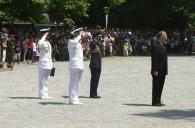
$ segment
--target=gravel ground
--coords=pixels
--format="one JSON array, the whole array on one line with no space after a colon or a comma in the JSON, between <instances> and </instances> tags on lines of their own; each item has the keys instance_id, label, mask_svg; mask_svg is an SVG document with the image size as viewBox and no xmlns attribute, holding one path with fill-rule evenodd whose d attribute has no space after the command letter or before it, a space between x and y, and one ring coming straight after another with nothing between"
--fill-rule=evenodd
<instances>
[{"instance_id":1,"label":"gravel ground","mask_svg":"<svg viewBox=\"0 0 195 128\"><path fill-rule=\"evenodd\" d=\"M89 86L90 78L89 61L85 61L85 67L82 79L82 83L80 91L80 101L84 103L83 105L68 105L68 87L69 79L68 62L54 62L53 64L56 68L56 73L55 77L51 77L49 83L49 95L53 97L52 99L42 100L37 98L37 93L38 71L37 64L29 64L29 65L22 63L14 66L14 72L7 69L0 69L0 128L195 128L195 56L185 56L181 57L175 56L169 56L169 74L166 79L164 88L162 98L166 106L162 107L152 107L151 104L152 78L150 74L151 61L149 57L119 57L103 58L103 66L98 91L102 98L100 99L89 99Z\"/></svg>"}]
</instances>

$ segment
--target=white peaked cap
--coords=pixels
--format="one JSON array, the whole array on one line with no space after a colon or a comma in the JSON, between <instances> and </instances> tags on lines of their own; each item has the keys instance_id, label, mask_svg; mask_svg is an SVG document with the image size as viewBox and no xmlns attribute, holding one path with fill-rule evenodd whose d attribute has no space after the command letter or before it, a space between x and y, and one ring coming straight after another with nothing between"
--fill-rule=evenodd
<instances>
[{"instance_id":1,"label":"white peaked cap","mask_svg":"<svg viewBox=\"0 0 195 128\"><path fill-rule=\"evenodd\" d=\"M73 34L76 32L82 31L83 29L83 27L79 28L78 28L70 32Z\"/></svg>"},{"instance_id":2,"label":"white peaked cap","mask_svg":"<svg viewBox=\"0 0 195 128\"><path fill-rule=\"evenodd\" d=\"M45 29L40 29L40 32L46 32L50 30L50 28L43 28Z\"/></svg>"}]
</instances>

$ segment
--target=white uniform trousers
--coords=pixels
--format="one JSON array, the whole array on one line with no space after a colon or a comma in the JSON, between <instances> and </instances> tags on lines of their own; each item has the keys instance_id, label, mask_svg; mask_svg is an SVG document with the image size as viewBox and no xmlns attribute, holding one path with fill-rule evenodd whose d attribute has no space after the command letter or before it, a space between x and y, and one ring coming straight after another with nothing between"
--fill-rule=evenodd
<instances>
[{"instance_id":1,"label":"white uniform trousers","mask_svg":"<svg viewBox=\"0 0 195 128\"><path fill-rule=\"evenodd\" d=\"M70 75L69 90L69 103L79 103L79 92L81 81L81 79L83 71L82 69L70 69Z\"/></svg>"},{"instance_id":2,"label":"white uniform trousers","mask_svg":"<svg viewBox=\"0 0 195 128\"><path fill-rule=\"evenodd\" d=\"M7 50L3 49L2 58L2 62L4 63L6 59L6 51Z\"/></svg>"},{"instance_id":3,"label":"white uniform trousers","mask_svg":"<svg viewBox=\"0 0 195 128\"><path fill-rule=\"evenodd\" d=\"M39 92L38 93L40 98L44 97L48 97L48 80L50 75L51 69L49 69L39 68L39 82L38 87L39 85L38 89L39 87Z\"/></svg>"}]
</instances>

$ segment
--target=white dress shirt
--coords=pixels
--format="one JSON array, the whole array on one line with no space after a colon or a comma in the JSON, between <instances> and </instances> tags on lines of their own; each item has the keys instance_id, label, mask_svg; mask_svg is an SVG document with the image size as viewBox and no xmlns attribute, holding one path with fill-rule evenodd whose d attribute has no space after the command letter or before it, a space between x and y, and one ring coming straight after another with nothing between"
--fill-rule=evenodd
<instances>
[{"instance_id":1,"label":"white dress shirt","mask_svg":"<svg viewBox=\"0 0 195 128\"><path fill-rule=\"evenodd\" d=\"M52 69L52 59L51 55L52 53L51 46L49 42L49 41L46 40L46 35L45 35L39 40L38 44L39 54L39 67L41 68L48 69Z\"/></svg>"},{"instance_id":2,"label":"white dress shirt","mask_svg":"<svg viewBox=\"0 0 195 128\"><path fill-rule=\"evenodd\" d=\"M80 35L75 38L74 39L70 39L68 43L69 59L69 69L82 69L82 70L84 69L83 54L83 50L80 39L81 39L81 36Z\"/></svg>"}]
</instances>

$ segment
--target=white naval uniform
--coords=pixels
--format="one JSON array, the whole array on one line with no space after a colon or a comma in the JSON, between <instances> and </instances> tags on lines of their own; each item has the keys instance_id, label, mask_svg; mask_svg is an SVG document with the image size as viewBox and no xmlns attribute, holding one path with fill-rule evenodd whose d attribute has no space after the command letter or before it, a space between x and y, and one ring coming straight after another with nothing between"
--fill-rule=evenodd
<instances>
[{"instance_id":1,"label":"white naval uniform","mask_svg":"<svg viewBox=\"0 0 195 128\"><path fill-rule=\"evenodd\" d=\"M79 104L79 88L81 83L81 79L84 67L83 56L83 49L81 43L81 37L80 35L73 39L70 39L68 43L69 59L69 67L70 73L69 90L69 103L72 104Z\"/></svg>"},{"instance_id":2,"label":"white naval uniform","mask_svg":"<svg viewBox=\"0 0 195 128\"><path fill-rule=\"evenodd\" d=\"M46 40L46 35L45 35L39 40L38 44L39 54L39 64L38 62L39 70L39 81L38 85L39 89L38 95L39 93L39 98L48 98L48 84L47 84L50 74L52 67L52 60L51 55L52 51L51 50L51 46L49 42L49 41Z\"/></svg>"}]
</instances>

